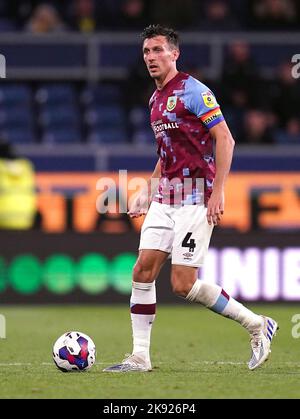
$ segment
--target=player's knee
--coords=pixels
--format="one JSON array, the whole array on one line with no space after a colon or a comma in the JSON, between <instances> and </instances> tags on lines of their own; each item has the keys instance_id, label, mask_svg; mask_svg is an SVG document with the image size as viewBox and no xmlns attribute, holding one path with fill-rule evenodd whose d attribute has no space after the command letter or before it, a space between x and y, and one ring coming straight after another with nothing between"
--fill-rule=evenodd
<instances>
[{"instance_id":1,"label":"player's knee","mask_svg":"<svg viewBox=\"0 0 300 419\"><path fill-rule=\"evenodd\" d=\"M137 262L134 267L133 270L133 281L136 282L144 282L142 283L148 282L152 282L153 280L153 274L151 269L147 268L142 264L139 262Z\"/></svg>"}]
</instances>

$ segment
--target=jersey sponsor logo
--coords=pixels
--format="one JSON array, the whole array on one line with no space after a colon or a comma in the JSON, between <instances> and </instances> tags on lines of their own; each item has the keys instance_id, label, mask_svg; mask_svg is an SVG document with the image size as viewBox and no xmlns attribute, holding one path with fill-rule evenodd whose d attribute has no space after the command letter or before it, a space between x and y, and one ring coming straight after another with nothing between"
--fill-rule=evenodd
<instances>
[{"instance_id":1,"label":"jersey sponsor logo","mask_svg":"<svg viewBox=\"0 0 300 419\"><path fill-rule=\"evenodd\" d=\"M172 97L168 97L167 106L166 105L167 110L171 112L171 111L175 109L177 102L177 96L170 96Z\"/></svg>"},{"instance_id":2,"label":"jersey sponsor logo","mask_svg":"<svg viewBox=\"0 0 300 419\"><path fill-rule=\"evenodd\" d=\"M164 130L173 129L179 128L179 127L178 123L174 122L170 122L172 123L162 123L157 125L152 124L152 126L154 133L158 133L164 131Z\"/></svg>"},{"instance_id":3,"label":"jersey sponsor logo","mask_svg":"<svg viewBox=\"0 0 300 419\"><path fill-rule=\"evenodd\" d=\"M215 107L217 105L216 100L213 94L209 91L205 92L203 92L202 95L203 100L206 107L211 108Z\"/></svg>"}]
</instances>

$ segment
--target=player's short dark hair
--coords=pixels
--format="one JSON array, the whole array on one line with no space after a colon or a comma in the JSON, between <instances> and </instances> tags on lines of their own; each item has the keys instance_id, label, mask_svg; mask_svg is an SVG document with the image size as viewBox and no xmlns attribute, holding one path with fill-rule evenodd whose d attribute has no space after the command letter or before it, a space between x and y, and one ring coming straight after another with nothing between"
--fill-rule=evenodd
<instances>
[{"instance_id":1,"label":"player's short dark hair","mask_svg":"<svg viewBox=\"0 0 300 419\"><path fill-rule=\"evenodd\" d=\"M153 38L157 36L162 36L166 37L167 40L170 45L171 46L177 48L175 49L179 49L179 36L177 32L171 28L165 27L159 24L154 24L156 25L150 25L144 29L142 33L141 32L141 37L143 41L146 39Z\"/></svg>"}]
</instances>

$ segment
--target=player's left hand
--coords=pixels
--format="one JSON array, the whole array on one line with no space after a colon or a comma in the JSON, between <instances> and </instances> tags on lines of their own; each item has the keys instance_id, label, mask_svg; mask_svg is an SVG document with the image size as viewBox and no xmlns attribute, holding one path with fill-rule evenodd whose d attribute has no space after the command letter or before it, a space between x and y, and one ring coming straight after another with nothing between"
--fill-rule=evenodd
<instances>
[{"instance_id":1,"label":"player's left hand","mask_svg":"<svg viewBox=\"0 0 300 419\"><path fill-rule=\"evenodd\" d=\"M211 225L218 225L221 219L221 215L223 215L224 211L224 192L222 191L213 190L213 191L207 205L207 216L208 224Z\"/></svg>"}]
</instances>

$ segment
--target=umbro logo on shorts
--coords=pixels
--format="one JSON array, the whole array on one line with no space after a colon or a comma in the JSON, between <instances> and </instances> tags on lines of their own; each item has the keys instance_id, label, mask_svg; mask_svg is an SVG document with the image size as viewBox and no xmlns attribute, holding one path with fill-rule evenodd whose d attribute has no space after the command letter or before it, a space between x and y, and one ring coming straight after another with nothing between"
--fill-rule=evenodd
<instances>
[{"instance_id":1,"label":"umbro logo on shorts","mask_svg":"<svg viewBox=\"0 0 300 419\"><path fill-rule=\"evenodd\" d=\"M188 252L186 253L184 253L183 256L185 256L186 259L191 259L193 256L193 254Z\"/></svg>"}]
</instances>

